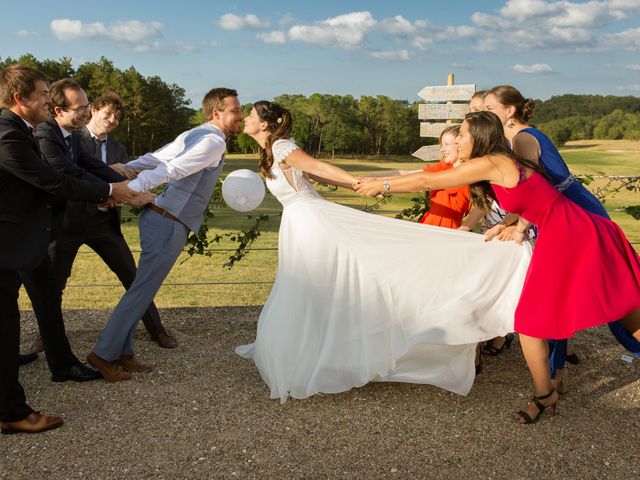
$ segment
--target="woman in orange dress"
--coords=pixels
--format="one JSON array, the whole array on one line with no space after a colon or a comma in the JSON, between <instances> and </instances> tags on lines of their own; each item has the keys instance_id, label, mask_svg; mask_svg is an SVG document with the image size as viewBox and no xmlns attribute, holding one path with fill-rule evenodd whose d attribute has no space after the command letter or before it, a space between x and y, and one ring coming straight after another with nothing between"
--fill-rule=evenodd
<instances>
[{"instance_id":1,"label":"woman in orange dress","mask_svg":"<svg viewBox=\"0 0 640 480\"><path fill-rule=\"evenodd\" d=\"M471 204L471 195L469 185L426 192L430 200L429 209L421 218L419 222L424 224L455 229L459 228L465 215L469 212ZM440 145L441 161L437 164L424 167L423 172L440 172L453 168L458 165L456 139L460 126L452 125L443 130L440 136Z\"/></svg>"}]
</instances>

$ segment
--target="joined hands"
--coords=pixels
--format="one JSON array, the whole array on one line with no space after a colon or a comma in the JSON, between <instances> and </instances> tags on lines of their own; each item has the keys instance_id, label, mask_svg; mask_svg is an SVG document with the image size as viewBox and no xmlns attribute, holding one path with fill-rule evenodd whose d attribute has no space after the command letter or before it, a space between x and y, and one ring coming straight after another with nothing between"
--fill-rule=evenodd
<instances>
[{"instance_id":1,"label":"joined hands","mask_svg":"<svg viewBox=\"0 0 640 480\"><path fill-rule=\"evenodd\" d=\"M135 179L140 171L139 169L131 168L127 168L124 164L120 163L109 165L112 169L129 180Z\"/></svg>"},{"instance_id":2,"label":"joined hands","mask_svg":"<svg viewBox=\"0 0 640 480\"><path fill-rule=\"evenodd\" d=\"M125 203L138 208L150 203L154 202L156 196L152 193L148 192L139 192L132 190L128 187L129 180L111 184L112 188L111 194L107 202L101 206L110 207L120 205Z\"/></svg>"},{"instance_id":3,"label":"joined hands","mask_svg":"<svg viewBox=\"0 0 640 480\"><path fill-rule=\"evenodd\" d=\"M367 196L380 198L383 197L383 181L376 177L357 177L357 181L352 186L353 190L362 195Z\"/></svg>"}]
</instances>

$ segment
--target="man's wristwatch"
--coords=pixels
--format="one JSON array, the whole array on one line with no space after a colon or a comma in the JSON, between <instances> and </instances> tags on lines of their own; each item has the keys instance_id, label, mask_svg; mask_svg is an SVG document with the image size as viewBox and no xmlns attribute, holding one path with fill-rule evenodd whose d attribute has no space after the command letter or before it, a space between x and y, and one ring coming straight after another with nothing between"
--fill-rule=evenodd
<instances>
[{"instance_id":1,"label":"man's wristwatch","mask_svg":"<svg viewBox=\"0 0 640 480\"><path fill-rule=\"evenodd\" d=\"M390 185L388 179L385 179L383 183L383 193L388 193L390 189Z\"/></svg>"}]
</instances>

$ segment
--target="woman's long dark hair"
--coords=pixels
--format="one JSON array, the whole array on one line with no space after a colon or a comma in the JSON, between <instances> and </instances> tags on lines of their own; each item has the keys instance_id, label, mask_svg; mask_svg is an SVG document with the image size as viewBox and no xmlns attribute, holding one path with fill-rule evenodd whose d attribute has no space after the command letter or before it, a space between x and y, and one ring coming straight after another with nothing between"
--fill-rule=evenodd
<instances>
[{"instance_id":1,"label":"woman's long dark hair","mask_svg":"<svg viewBox=\"0 0 640 480\"><path fill-rule=\"evenodd\" d=\"M260 157L259 166L261 174L267 178L274 178L271 169L274 162L273 152L271 147L276 140L290 138L292 127L292 119L289 111L276 103L265 101L259 101L253 104L260 120L267 122L270 134L267 138L264 149L260 147Z\"/></svg>"},{"instance_id":2,"label":"woman's long dark hair","mask_svg":"<svg viewBox=\"0 0 640 480\"><path fill-rule=\"evenodd\" d=\"M469 127L469 132L474 141L470 158L476 158L491 155L502 155L510 158L516 161L523 166L534 170L549 179L548 175L538 164L518 156L510 148L509 143L504 134L503 126L498 116L491 112L487 111L467 113L464 118ZM488 181L482 181L471 185L472 196L474 197L476 206L489 210L491 202L491 187Z\"/></svg>"}]
</instances>

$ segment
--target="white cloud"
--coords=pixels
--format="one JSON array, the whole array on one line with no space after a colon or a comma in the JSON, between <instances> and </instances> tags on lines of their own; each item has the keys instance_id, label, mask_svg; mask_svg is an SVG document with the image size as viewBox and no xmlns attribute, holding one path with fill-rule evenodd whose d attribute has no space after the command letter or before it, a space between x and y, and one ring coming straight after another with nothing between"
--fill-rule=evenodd
<instances>
[{"instance_id":1,"label":"white cloud","mask_svg":"<svg viewBox=\"0 0 640 480\"><path fill-rule=\"evenodd\" d=\"M257 35L257 37L267 43L278 44L282 44L286 43L287 38L285 32L281 31L273 31L268 33L261 33Z\"/></svg>"},{"instance_id":2,"label":"white cloud","mask_svg":"<svg viewBox=\"0 0 640 480\"><path fill-rule=\"evenodd\" d=\"M264 28L271 23L281 25L276 30L258 33L257 38L266 43L283 44L290 42L301 42L329 48L359 49L372 56L371 52L385 56L387 52L401 52L404 48L409 55L418 51L426 51L434 45L457 45L468 50L479 52L501 52L506 49L514 51L584 52L623 49L631 51L640 50L640 28L631 28L621 31L615 28L616 23L640 11L640 0L504 0L502 7L494 11L479 11L474 13L466 24L450 25L436 25L425 19L414 19L399 15L377 19L368 11L355 11L315 22L297 23L287 14L270 22L253 15L240 16L228 13L219 18L222 28L233 29ZM285 22L290 24L289 28L284 27Z\"/></svg>"},{"instance_id":3,"label":"white cloud","mask_svg":"<svg viewBox=\"0 0 640 480\"><path fill-rule=\"evenodd\" d=\"M63 41L94 40L103 40L116 43L126 50L138 53L170 54L194 52L199 49L194 45L179 41L171 44L154 39L162 36L164 24L158 21L144 22L136 20L119 21L109 25L105 25L101 22L85 23L79 20L63 19L53 19L50 24L51 31L56 38Z\"/></svg>"},{"instance_id":4,"label":"white cloud","mask_svg":"<svg viewBox=\"0 0 640 480\"><path fill-rule=\"evenodd\" d=\"M509 28L511 24L509 20L496 16L491 15L481 12L477 12L471 15L471 19L472 23L479 27L484 28L491 30L505 30Z\"/></svg>"},{"instance_id":5,"label":"white cloud","mask_svg":"<svg viewBox=\"0 0 640 480\"><path fill-rule=\"evenodd\" d=\"M223 14L218 21L218 25L222 28L226 30L260 29L266 28L270 28L270 22L259 18L254 14L248 14L243 16L239 16L231 13Z\"/></svg>"},{"instance_id":6,"label":"white cloud","mask_svg":"<svg viewBox=\"0 0 640 480\"><path fill-rule=\"evenodd\" d=\"M590 28L599 27L607 24L614 20L618 20L617 16L611 16L609 9L608 2L591 1L584 3L557 2L558 11L556 15L549 18L549 24L554 26L565 27Z\"/></svg>"},{"instance_id":7,"label":"white cloud","mask_svg":"<svg viewBox=\"0 0 640 480\"><path fill-rule=\"evenodd\" d=\"M640 92L640 84L632 84L630 85L622 85L617 87L618 92L619 91L626 92Z\"/></svg>"},{"instance_id":8,"label":"white cloud","mask_svg":"<svg viewBox=\"0 0 640 480\"><path fill-rule=\"evenodd\" d=\"M427 37L421 36L416 36L412 38L411 38L409 42L410 45L420 50L426 50L428 45L430 45L433 43L433 39Z\"/></svg>"},{"instance_id":9,"label":"white cloud","mask_svg":"<svg viewBox=\"0 0 640 480\"><path fill-rule=\"evenodd\" d=\"M337 46L345 48L351 48L363 46L365 42L365 35L375 27L377 22L367 10L363 12L354 12L326 19L313 25L294 25L289 30L288 35L291 40L314 44L324 46Z\"/></svg>"},{"instance_id":10,"label":"white cloud","mask_svg":"<svg viewBox=\"0 0 640 480\"><path fill-rule=\"evenodd\" d=\"M634 13L640 11L640 0L610 0L609 5L610 9L613 15L618 15L622 18L626 18L626 13Z\"/></svg>"},{"instance_id":11,"label":"white cloud","mask_svg":"<svg viewBox=\"0 0 640 480\"><path fill-rule=\"evenodd\" d=\"M155 21L145 23L135 20L119 21L107 26L101 22L89 23L84 23L80 20L62 19L53 19L50 24L50 28L55 37L62 40L104 39L114 41L121 43L130 43L139 42L147 39L161 36L164 26L161 22Z\"/></svg>"},{"instance_id":12,"label":"white cloud","mask_svg":"<svg viewBox=\"0 0 640 480\"><path fill-rule=\"evenodd\" d=\"M471 17L471 24L476 27L476 32L470 30L469 38L474 38L475 42L471 48L477 51L490 51L504 48L505 43L511 47L543 50L579 52L617 48L632 50L640 49L640 44L633 29L623 32L615 33L615 28L611 28L616 22L627 19L629 15L640 11L640 0L592 0L583 2L563 0L552 1L544 0L507 0L496 15L484 12L476 12ZM460 27L447 27L450 32L460 31Z\"/></svg>"},{"instance_id":13,"label":"white cloud","mask_svg":"<svg viewBox=\"0 0 640 480\"><path fill-rule=\"evenodd\" d=\"M638 71L640 71L640 64L627 64L629 65L625 65L624 68L631 70Z\"/></svg>"},{"instance_id":14,"label":"white cloud","mask_svg":"<svg viewBox=\"0 0 640 480\"><path fill-rule=\"evenodd\" d=\"M169 44L157 41L153 41L151 42L144 42L124 45L126 49L137 53L173 54L184 53L191 53L199 50L196 46L182 42L177 42L174 44Z\"/></svg>"},{"instance_id":15,"label":"white cloud","mask_svg":"<svg viewBox=\"0 0 640 480\"><path fill-rule=\"evenodd\" d=\"M551 67L547 64L539 64L527 65L517 64L512 67L512 69L517 72L527 74L548 73L553 71Z\"/></svg>"},{"instance_id":16,"label":"white cloud","mask_svg":"<svg viewBox=\"0 0 640 480\"><path fill-rule=\"evenodd\" d=\"M370 53L369 56L377 60L388 61L404 62L410 60L410 55L408 51L404 49L400 50L376 51Z\"/></svg>"},{"instance_id":17,"label":"white cloud","mask_svg":"<svg viewBox=\"0 0 640 480\"><path fill-rule=\"evenodd\" d=\"M543 17L557 12L559 7L557 4L561 2L549 2L542 0L508 0L505 5L500 11L501 16L505 18L514 20L520 23L529 19Z\"/></svg>"},{"instance_id":18,"label":"white cloud","mask_svg":"<svg viewBox=\"0 0 640 480\"><path fill-rule=\"evenodd\" d=\"M631 51L635 51L640 50L640 28L632 28L616 33L605 35L603 41L604 45L610 48L619 48Z\"/></svg>"},{"instance_id":19,"label":"white cloud","mask_svg":"<svg viewBox=\"0 0 640 480\"><path fill-rule=\"evenodd\" d=\"M380 23L380 29L386 33L393 35L410 35L415 33L416 28L411 22L400 15L397 15L396 17L383 19Z\"/></svg>"},{"instance_id":20,"label":"white cloud","mask_svg":"<svg viewBox=\"0 0 640 480\"><path fill-rule=\"evenodd\" d=\"M17 37L24 38L33 38L38 37L40 36L39 32L31 31L23 29L21 30L20 30L15 33Z\"/></svg>"}]
</instances>

